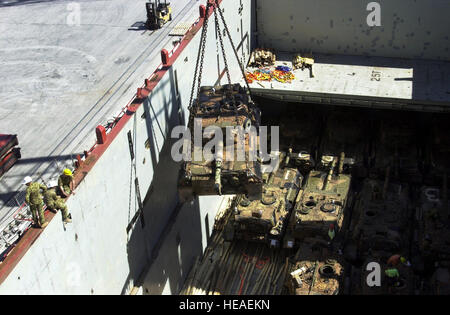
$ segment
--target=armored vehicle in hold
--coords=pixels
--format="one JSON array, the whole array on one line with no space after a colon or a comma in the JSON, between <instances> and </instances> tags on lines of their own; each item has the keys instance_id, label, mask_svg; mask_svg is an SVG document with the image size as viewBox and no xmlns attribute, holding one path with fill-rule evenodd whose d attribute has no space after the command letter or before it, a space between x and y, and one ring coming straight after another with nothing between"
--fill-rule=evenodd
<instances>
[{"instance_id":1,"label":"armored vehicle in hold","mask_svg":"<svg viewBox=\"0 0 450 315\"><path fill-rule=\"evenodd\" d=\"M288 248L294 247L297 242L309 237L328 239L328 231L332 223L335 231L339 233L344 221L344 213L349 195L351 180L351 175L342 173L342 163L339 162L340 167L336 167L337 159L334 159L329 169L328 173L314 170L309 173L304 189L298 196L293 213L290 220L284 243L284 246Z\"/></svg>"},{"instance_id":2,"label":"armored vehicle in hold","mask_svg":"<svg viewBox=\"0 0 450 315\"><path fill-rule=\"evenodd\" d=\"M349 243L353 242L357 250L358 260L364 262L362 268L358 271L361 275L361 280L354 289L354 293L369 294L384 294L388 293L403 294L411 293L413 286L413 276L412 269L402 264L396 267L399 271L400 275L395 284L389 285L388 280L384 272L388 267L386 264L391 255L400 254L406 257L410 257L410 245L412 222L412 211L408 185L390 182L389 171L387 169L385 180L365 179L359 198L355 204L353 211L352 233ZM383 275L381 287L369 287L366 282L367 273L365 267L369 262L376 262L380 264Z\"/></svg>"},{"instance_id":3,"label":"armored vehicle in hold","mask_svg":"<svg viewBox=\"0 0 450 315\"><path fill-rule=\"evenodd\" d=\"M318 168L322 170L328 169L335 158L339 158L344 151L345 153L342 160L344 173L350 173L359 177L366 177L371 157L370 143L371 137L370 132L371 128L368 128L367 121L354 112L338 111L340 112L332 112L328 115L324 132L322 137L319 151L320 159Z\"/></svg>"},{"instance_id":4,"label":"armored vehicle in hold","mask_svg":"<svg viewBox=\"0 0 450 315\"><path fill-rule=\"evenodd\" d=\"M261 200L256 200L250 201L245 195L241 196L235 209L234 217L230 221L228 228L229 234L228 238L241 239L257 242L267 242L273 247L279 247L283 238L292 209L302 181L302 177L299 171L294 168L284 167L286 162L286 157L285 153L281 153L278 159L278 163L272 172L268 173L264 173L264 182L262 196Z\"/></svg>"},{"instance_id":5,"label":"armored vehicle in hold","mask_svg":"<svg viewBox=\"0 0 450 315\"><path fill-rule=\"evenodd\" d=\"M319 146L320 132L322 121L316 111L308 110L301 111L293 108L287 110L280 122L280 133L283 137L285 145L280 148L287 152L290 159L290 166L294 167L298 167L303 175L306 175L309 171L315 167L317 159L317 151Z\"/></svg>"},{"instance_id":6,"label":"armored vehicle in hold","mask_svg":"<svg viewBox=\"0 0 450 315\"><path fill-rule=\"evenodd\" d=\"M293 259L294 263L292 268L286 280L286 285L291 295L336 295L341 291L344 273L344 269L345 263L342 256L334 252L330 251L326 241L319 238L305 238L304 242L301 243Z\"/></svg>"},{"instance_id":7,"label":"armored vehicle in hold","mask_svg":"<svg viewBox=\"0 0 450 315\"><path fill-rule=\"evenodd\" d=\"M246 90L238 84L212 87L201 87L199 99L190 110L189 126L191 133L191 141L190 145L191 161L185 161L180 171L179 180L179 190L181 199L185 200L195 195L246 194L251 199L259 199L262 191L262 184L261 161L257 158L258 138L257 132L260 122L260 110L249 97ZM209 142L213 140L213 135L217 142L211 151L211 156L207 156L204 149ZM221 135L207 132L208 127L221 131ZM200 132L202 136L202 141L194 141L195 134Z\"/></svg>"},{"instance_id":8,"label":"armored vehicle in hold","mask_svg":"<svg viewBox=\"0 0 450 315\"><path fill-rule=\"evenodd\" d=\"M424 275L421 294L441 294L446 295L450 294L450 230L448 222L449 209L448 198L448 190L446 181L446 177L442 176L443 185L440 187L433 187L425 186L420 189L420 205L417 210L416 214L417 234L417 249L412 258L412 263L414 270Z\"/></svg>"},{"instance_id":9,"label":"armored vehicle in hold","mask_svg":"<svg viewBox=\"0 0 450 315\"><path fill-rule=\"evenodd\" d=\"M419 245L422 257L430 262L430 264L441 261L446 261L450 263L450 229L448 225L449 206L448 199L448 190L445 183L442 187L422 187L420 195L420 204L421 202L418 224L420 238Z\"/></svg>"},{"instance_id":10,"label":"armored vehicle in hold","mask_svg":"<svg viewBox=\"0 0 450 315\"><path fill-rule=\"evenodd\" d=\"M364 255L368 254L370 249L371 254L384 259L388 259L392 255L407 249L410 235L411 205L409 198L409 190L407 185L389 182L389 171L384 182L379 180L367 179L364 181L360 196L354 207L353 212L354 225L352 239L357 241L360 255Z\"/></svg>"},{"instance_id":11,"label":"armored vehicle in hold","mask_svg":"<svg viewBox=\"0 0 450 315\"><path fill-rule=\"evenodd\" d=\"M423 178L422 174L423 164L425 160L421 137L424 136L417 133L417 122L406 117L394 116L390 119L381 120L378 129L378 135L375 144L375 161L374 166L370 172L377 175L382 179L386 169L389 166L392 172L391 177L392 178L402 182L421 183Z\"/></svg>"}]
</instances>

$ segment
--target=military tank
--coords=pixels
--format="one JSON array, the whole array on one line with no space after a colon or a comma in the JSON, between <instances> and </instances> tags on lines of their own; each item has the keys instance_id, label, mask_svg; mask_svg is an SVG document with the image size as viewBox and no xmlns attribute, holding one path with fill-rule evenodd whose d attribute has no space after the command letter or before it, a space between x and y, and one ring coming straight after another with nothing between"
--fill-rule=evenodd
<instances>
[{"instance_id":1,"label":"military tank","mask_svg":"<svg viewBox=\"0 0 450 315\"><path fill-rule=\"evenodd\" d=\"M361 268L355 267L355 271L359 276L354 277L360 280L353 285L353 294L411 294L414 287L413 269L408 266L401 264L395 267L399 272L400 276L391 284L384 271L390 268L387 264L388 259L396 253L406 257L410 257L410 245L412 224L411 219L412 211L409 185L391 181L389 167L385 173L385 180L365 179L362 189L353 210L353 220L350 237L348 244L352 243L356 246L358 260L363 262ZM381 275L381 286L367 286L367 277L372 269L366 269L367 265L372 262L379 263Z\"/></svg>"},{"instance_id":2,"label":"military tank","mask_svg":"<svg viewBox=\"0 0 450 315\"><path fill-rule=\"evenodd\" d=\"M384 181L369 179L364 181L360 197L353 210L354 223L352 239L357 241L360 255L365 256L370 251L372 256L380 257L380 259L388 259L390 255L397 253L400 251L408 249L411 211L411 203L409 199L409 190L408 186L400 183L389 182L389 174Z\"/></svg>"},{"instance_id":3,"label":"military tank","mask_svg":"<svg viewBox=\"0 0 450 315\"><path fill-rule=\"evenodd\" d=\"M422 257L427 260L433 263L443 261L450 262L450 230L448 226L449 203L448 202L448 189L444 183L443 187L422 187L420 193L420 215L418 219L419 241L419 246Z\"/></svg>"},{"instance_id":4,"label":"military tank","mask_svg":"<svg viewBox=\"0 0 450 315\"><path fill-rule=\"evenodd\" d=\"M342 289L345 262L341 256L334 252L330 251L326 242L319 238L306 238L300 245L298 250L293 259L293 266L286 280L286 286L291 295L337 295Z\"/></svg>"},{"instance_id":5,"label":"military tank","mask_svg":"<svg viewBox=\"0 0 450 315\"><path fill-rule=\"evenodd\" d=\"M328 239L327 234L331 223L338 234L344 222L344 212L349 194L351 179L351 175L342 173L342 160L338 165L338 161L335 157L329 168L328 172L314 170L309 173L306 184L302 192L298 196L293 213L290 220L284 244L288 248L292 248L300 241L308 237L312 237Z\"/></svg>"},{"instance_id":6,"label":"military tank","mask_svg":"<svg viewBox=\"0 0 450 315\"><path fill-rule=\"evenodd\" d=\"M190 110L189 126L191 133L191 157L191 161L185 161L180 171L178 185L181 200L186 200L198 195L246 194L250 199L259 199L262 192L262 182L261 163L257 156L259 138L257 133L260 122L260 110L250 98L246 90L238 84L232 85L201 87L199 99ZM208 144L217 135L207 132L207 128L222 131L221 136L217 140L215 147L210 151L212 156L206 156L204 149ZM197 126L202 136L202 141L194 141Z\"/></svg>"},{"instance_id":7,"label":"military tank","mask_svg":"<svg viewBox=\"0 0 450 315\"><path fill-rule=\"evenodd\" d=\"M450 229L448 223L448 191L445 174L441 174L442 186L422 186L417 192L419 196L417 206L415 210L415 228L411 250L411 260L412 264L411 269L418 275L420 275L420 286L414 290L420 294L446 295L450 294Z\"/></svg>"},{"instance_id":8,"label":"military tank","mask_svg":"<svg viewBox=\"0 0 450 315\"><path fill-rule=\"evenodd\" d=\"M303 179L299 171L295 168L285 167L287 161L285 153L280 153L277 158L277 164L271 173L264 173L264 182L261 200L250 200L244 195L240 196L237 205L234 210L234 215L228 225L228 239L241 239L254 242L263 242L267 243L272 247L279 247L283 238L292 209Z\"/></svg>"}]
</instances>

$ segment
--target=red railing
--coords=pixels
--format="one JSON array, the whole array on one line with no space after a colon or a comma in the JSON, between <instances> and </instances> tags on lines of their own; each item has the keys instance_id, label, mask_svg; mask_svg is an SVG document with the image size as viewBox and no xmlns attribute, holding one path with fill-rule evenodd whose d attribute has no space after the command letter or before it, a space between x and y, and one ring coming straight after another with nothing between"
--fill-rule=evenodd
<instances>
[{"instance_id":1,"label":"red railing","mask_svg":"<svg viewBox=\"0 0 450 315\"><path fill-rule=\"evenodd\" d=\"M113 122L108 134L112 132L113 136L117 136L116 126L135 102L141 91L145 91L146 97L150 93L173 62L172 57L175 55L177 59L179 54L178 49L186 46L202 26L204 18L206 15L206 9L204 5L199 5L200 17L191 26L179 42L174 46L170 52L164 51L167 57L164 64L162 61L158 66L146 80L144 84L140 87L128 103L121 110ZM41 229L30 229L30 226L21 236L19 241L12 245L8 250L6 255L12 254L6 257L0 266L0 283L3 282L18 262L25 254L28 249L39 236L42 231ZM97 158L101 155L109 144L99 146L99 141L97 141L88 151L85 151L85 159L95 151ZM80 156L77 156L78 164L76 168L82 167L84 163ZM49 222L55 215L47 211L46 218ZM20 211L25 205L25 201L14 214L14 220ZM77 178L77 173L75 173L75 188L83 175ZM94 162L84 168L85 174L91 169ZM164 71L161 76L153 81L150 81L162 70ZM191 38L186 37L196 28L194 35L193 33ZM212 7L208 14L209 17L213 12ZM19 219L17 220L32 221L29 219ZM114 137L106 141L112 141ZM214 0L207 0L210 2L214 2ZM150 82L152 82L153 87L150 86ZM222 0L217 0L220 4Z\"/></svg>"}]
</instances>

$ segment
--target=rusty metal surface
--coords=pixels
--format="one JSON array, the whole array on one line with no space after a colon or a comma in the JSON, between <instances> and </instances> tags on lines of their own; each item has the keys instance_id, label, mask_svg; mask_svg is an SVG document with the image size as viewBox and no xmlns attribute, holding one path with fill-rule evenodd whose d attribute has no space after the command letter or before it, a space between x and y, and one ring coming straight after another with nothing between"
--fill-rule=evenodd
<instances>
[{"instance_id":1,"label":"rusty metal surface","mask_svg":"<svg viewBox=\"0 0 450 315\"><path fill-rule=\"evenodd\" d=\"M266 174L263 188L262 199L251 201L244 196L242 196L237 207L233 224L235 237L239 239L245 239L251 241L256 241L265 242L273 246L279 246L283 239L292 210L298 193L302 183L303 178L299 171L294 168L284 167L287 161L285 152L279 155L279 165L271 174Z\"/></svg>"},{"instance_id":2,"label":"rusty metal surface","mask_svg":"<svg viewBox=\"0 0 450 315\"><path fill-rule=\"evenodd\" d=\"M230 86L202 87L199 99L192 108L189 123L192 137L194 136L194 119L201 119L202 133L206 127L219 127L225 137L227 127L243 131L242 136L237 132L233 141L227 141L222 138L223 148L218 154L221 160L221 165L217 167L216 160L219 158L209 159L202 154L204 146L213 138L203 133L203 142L198 144L192 139L191 144L192 161L185 162L180 173L179 188L183 199L193 195L240 194L248 194L256 198L261 195L262 183L262 176L260 162L251 158L250 152L252 143L248 131L251 126L258 128L260 123L260 112L258 108L249 97L245 89L238 84ZM215 174L218 167L221 167L220 182L222 187L220 194L215 186ZM234 155L230 155L226 145L233 146L232 151ZM239 153L242 153L243 160L239 160Z\"/></svg>"}]
</instances>

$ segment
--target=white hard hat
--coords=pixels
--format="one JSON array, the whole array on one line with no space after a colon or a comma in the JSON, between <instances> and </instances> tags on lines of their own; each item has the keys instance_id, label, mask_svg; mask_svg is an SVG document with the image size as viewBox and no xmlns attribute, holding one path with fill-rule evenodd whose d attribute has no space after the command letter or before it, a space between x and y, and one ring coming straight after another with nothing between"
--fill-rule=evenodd
<instances>
[{"instance_id":1,"label":"white hard hat","mask_svg":"<svg viewBox=\"0 0 450 315\"><path fill-rule=\"evenodd\" d=\"M52 188L58 186L58 182L55 180L51 180L47 183L47 187L50 188Z\"/></svg>"},{"instance_id":2,"label":"white hard hat","mask_svg":"<svg viewBox=\"0 0 450 315\"><path fill-rule=\"evenodd\" d=\"M27 184L31 182L32 182L32 178L30 176L26 176L24 179L22 184Z\"/></svg>"}]
</instances>

